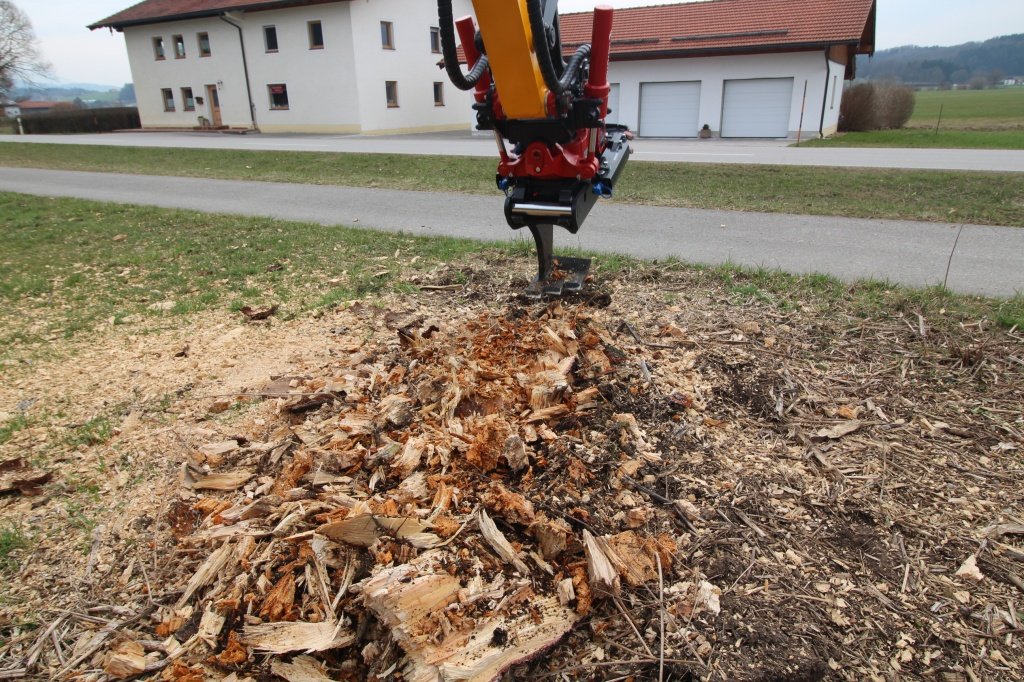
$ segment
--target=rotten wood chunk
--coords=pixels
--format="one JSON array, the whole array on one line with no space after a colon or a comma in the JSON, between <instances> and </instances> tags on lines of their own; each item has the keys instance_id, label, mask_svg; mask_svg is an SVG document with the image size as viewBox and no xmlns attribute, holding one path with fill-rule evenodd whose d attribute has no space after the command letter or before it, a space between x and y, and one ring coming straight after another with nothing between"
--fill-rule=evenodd
<instances>
[{"instance_id":1,"label":"rotten wood chunk","mask_svg":"<svg viewBox=\"0 0 1024 682\"><path fill-rule=\"evenodd\" d=\"M461 680L483 682L495 679L511 666L525 662L559 641L578 619L576 612L560 604L556 595L538 595L527 585L517 593L517 599L502 599L499 607L478 618L459 617L459 613L471 608L472 590L461 590L465 603L460 598L460 584L439 565L444 553L436 551L427 553L411 562L384 570L360 584L364 604L391 630L392 635L407 654L409 662L403 674L410 680ZM493 594L492 589L484 585L477 594Z\"/></svg>"},{"instance_id":2,"label":"rotten wood chunk","mask_svg":"<svg viewBox=\"0 0 1024 682\"><path fill-rule=\"evenodd\" d=\"M557 559L560 554L566 550L573 538L572 528L565 522L560 519L551 519L540 513L528 531L538 540L542 556L549 561Z\"/></svg>"},{"instance_id":3,"label":"rotten wood chunk","mask_svg":"<svg viewBox=\"0 0 1024 682\"><path fill-rule=\"evenodd\" d=\"M256 651L280 655L298 651L308 652L323 651L349 646L355 641L355 633L341 623L329 622L314 623L302 622L281 622L247 626L243 629L242 642Z\"/></svg>"},{"instance_id":4,"label":"rotten wood chunk","mask_svg":"<svg viewBox=\"0 0 1024 682\"><path fill-rule=\"evenodd\" d=\"M496 515L511 523L523 525L530 525L536 517L533 504L521 494L510 491L499 482L493 482L481 496L481 500L486 508Z\"/></svg>"},{"instance_id":5,"label":"rotten wood chunk","mask_svg":"<svg viewBox=\"0 0 1024 682\"><path fill-rule=\"evenodd\" d=\"M646 583L659 580L657 562L661 558L663 570L668 570L671 565L671 553L661 551L656 541L639 536L633 530L602 538L605 554L617 572L630 586L637 587Z\"/></svg>"}]
</instances>

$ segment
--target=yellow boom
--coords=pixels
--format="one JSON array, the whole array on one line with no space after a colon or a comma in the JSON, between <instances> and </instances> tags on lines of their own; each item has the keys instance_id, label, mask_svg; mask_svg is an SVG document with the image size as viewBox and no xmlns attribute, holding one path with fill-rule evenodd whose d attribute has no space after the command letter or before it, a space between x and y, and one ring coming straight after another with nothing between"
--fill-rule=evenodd
<instances>
[{"instance_id":1,"label":"yellow boom","mask_svg":"<svg viewBox=\"0 0 1024 682\"><path fill-rule=\"evenodd\" d=\"M537 119L547 117L546 104L548 92L533 48L534 44L525 0L473 0L474 9L486 50L492 75L506 116L511 119Z\"/></svg>"}]
</instances>

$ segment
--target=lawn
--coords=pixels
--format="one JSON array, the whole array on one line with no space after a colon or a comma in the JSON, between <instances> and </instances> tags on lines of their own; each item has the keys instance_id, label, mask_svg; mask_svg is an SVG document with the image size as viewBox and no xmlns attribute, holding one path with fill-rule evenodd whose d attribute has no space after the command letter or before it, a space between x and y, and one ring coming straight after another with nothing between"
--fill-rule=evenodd
<instances>
[{"instance_id":1,"label":"lawn","mask_svg":"<svg viewBox=\"0 0 1024 682\"><path fill-rule=\"evenodd\" d=\"M1024 87L1008 87L988 90L937 90L919 91L915 93L915 109L908 126L934 129L940 123L940 130L995 130L1004 129L1024 131ZM941 125L939 119L940 107L942 112Z\"/></svg>"},{"instance_id":2,"label":"lawn","mask_svg":"<svg viewBox=\"0 0 1024 682\"><path fill-rule=\"evenodd\" d=\"M855 147L963 148L1024 150L1024 87L982 90L935 90L915 92L915 110L906 128L896 130L844 133L825 140L811 140L802 144L806 146Z\"/></svg>"},{"instance_id":3,"label":"lawn","mask_svg":"<svg viewBox=\"0 0 1024 682\"><path fill-rule=\"evenodd\" d=\"M424 277L429 280L437 270L454 266L459 272L448 275L441 285L465 282L472 276L472 264L513 257L525 279L532 267L529 245L489 245L467 240L419 237L351 228L105 203L0 193L0 226L6 238L0 266L0 345L13 354L23 343L42 348L50 342L109 327L212 310L239 310L244 306L280 305L277 317L295 317L345 301L392 292L414 292ZM793 277L774 272L722 268L694 268L714 279L738 283L737 295L767 297L811 296L827 303L855 291L857 307L872 313L892 305L967 311L970 316L988 316L1009 327L1024 322L1024 297L1002 302L970 297L956 297L941 291L909 292L882 283L848 287L829 277ZM641 266L629 258L600 256L597 267L603 277Z\"/></svg>"},{"instance_id":4,"label":"lawn","mask_svg":"<svg viewBox=\"0 0 1024 682\"><path fill-rule=\"evenodd\" d=\"M661 206L943 222L960 221L981 224L1024 226L1024 174L956 171L899 170L642 162L633 161L626 167L615 196L617 201ZM98 146L0 143L0 157L4 166L10 166L318 184L330 184L410 190L494 194L494 160L477 158L370 154L102 147Z\"/></svg>"}]
</instances>

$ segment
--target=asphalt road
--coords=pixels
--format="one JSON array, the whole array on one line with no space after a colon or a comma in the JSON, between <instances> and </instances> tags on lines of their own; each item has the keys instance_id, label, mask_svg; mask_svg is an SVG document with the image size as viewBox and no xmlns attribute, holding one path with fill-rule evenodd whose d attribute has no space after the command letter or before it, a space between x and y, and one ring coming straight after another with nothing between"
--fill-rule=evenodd
<instances>
[{"instance_id":1,"label":"asphalt road","mask_svg":"<svg viewBox=\"0 0 1024 682\"><path fill-rule=\"evenodd\" d=\"M580 234L556 233L556 245L655 259L674 256L687 261L708 264L733 263L797 273L827 273L848 281L866 278L884 279L914 287L941 284L952 252L947 286L959 292L1008 297L1024 290L1024 228L965 225L957 242L960 225L638 206L604 202L595 208ZM59 171L0 167L0 190L47 196L58 196L314 222L326 225L349 225L426 235L441 235L490 240L529 239L527 231L514 232L503 222L502 197L342 187Z\"/></svg>"},{"instance_id":2,"label":"asphalt road","mask_svg":"<svg viewBox=\"0 0 1024 682\"><path fill-rule=\"evenodd\" d=\"M794 147L791 140L689 140L644 138L633 141L634 159L651 161L890 168L1024 172L1024 150L829 148ZM0 135L0 141L35 143L255 150L389 153L497 157L496 142L489 134L464 132L391 136L291 134L231 134L188 132L136 132L70 135Z\"/></svg>"}]
</instances>

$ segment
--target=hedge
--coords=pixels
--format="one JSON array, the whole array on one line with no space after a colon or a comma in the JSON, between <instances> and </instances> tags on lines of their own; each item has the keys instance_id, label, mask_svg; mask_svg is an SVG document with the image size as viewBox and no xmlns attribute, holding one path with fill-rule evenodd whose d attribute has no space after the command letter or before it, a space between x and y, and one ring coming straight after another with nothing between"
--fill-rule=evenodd
<instances>
[{"instance_id":1,"label":"hedge","mask_svg":"<svg viewBox=\"0 0 1024 682\"><path fill-rule=\"evenodd\" d=\"M141 124L137 107L117 107L113 108L79 109L58 110L22 116L22 124L25 134L52 134L109 132L114 130L140 128Z\"/></svg>"}]
</instances>

